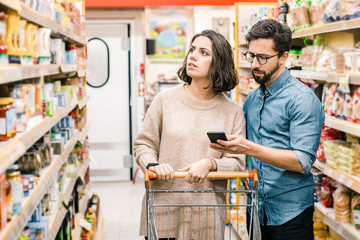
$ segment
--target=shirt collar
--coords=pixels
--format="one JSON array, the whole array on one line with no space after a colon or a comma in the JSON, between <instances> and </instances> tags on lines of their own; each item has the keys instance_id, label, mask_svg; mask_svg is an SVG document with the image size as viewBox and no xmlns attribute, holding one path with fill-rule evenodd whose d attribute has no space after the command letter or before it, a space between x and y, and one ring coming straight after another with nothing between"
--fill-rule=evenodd
<instances>
[{"instance_id":1,"label":"shirt collar","mask_svg":"<svg viewBox=\"0 0 360 240\"><path fill-rule=\"evenodd\" d=\"M288 69L285 69L285 71L267 88L266 89L264 84L261 84L260 89L262 90L260 91L262 94L269 95L267 94L274 95L286 81L291 75Z\"/></svg>"}]
</instances>

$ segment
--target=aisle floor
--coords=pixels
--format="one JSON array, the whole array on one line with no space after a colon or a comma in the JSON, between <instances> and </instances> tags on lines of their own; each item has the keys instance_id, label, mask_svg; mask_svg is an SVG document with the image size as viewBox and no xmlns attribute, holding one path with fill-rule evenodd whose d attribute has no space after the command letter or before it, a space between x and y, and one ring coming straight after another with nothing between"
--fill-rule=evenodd
<instances>
[{"instance_id":1,"label":"aisle floor","mask_svg":"<svg viewBox=\"0 0 360 240\"><path fill-rule=\"evenodd\" d=\"M102 182L92 183L93 192L96 192L100 198L101 209L104 220L104 227L103 240L143 240L143 237L138 236L140 215L141 211L141 203L145 190L143 180L139 179L134 185L131 181L123 182ZM238 238L232 230L231 240L237 240ZM225 233L226 239L229 239L228 233Z\"/></svg>"}]
</instances>

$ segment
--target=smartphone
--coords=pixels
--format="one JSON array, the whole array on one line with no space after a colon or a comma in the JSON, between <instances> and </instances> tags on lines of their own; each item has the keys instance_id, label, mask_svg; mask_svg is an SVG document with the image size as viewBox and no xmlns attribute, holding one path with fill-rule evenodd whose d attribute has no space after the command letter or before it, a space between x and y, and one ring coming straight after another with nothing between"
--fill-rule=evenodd
<instances>
[{"instance_id":1,"label":"smartphone","mask_svg":"<svg viewBox=\"0 0 360 240\"><path fill-rule=\"evenodd\" d=\"M217 143L217 141L218 139L226 141L228 141L226 136L224 132L207 132L207 134L212 144L213 143Z\"/></svg>"}]
</instances>

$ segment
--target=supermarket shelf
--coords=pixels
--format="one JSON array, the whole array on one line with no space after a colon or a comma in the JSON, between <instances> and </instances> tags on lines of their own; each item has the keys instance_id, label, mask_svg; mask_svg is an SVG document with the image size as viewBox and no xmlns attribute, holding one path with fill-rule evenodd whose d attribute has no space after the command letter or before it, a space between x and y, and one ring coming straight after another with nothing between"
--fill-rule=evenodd
<instances>
[{"instance_id":1,"label":"supermarket shelf","mask_svg":"<svg viewBox=\"0 0 360 240\"><path fill-rule=\"evenodd\" d=\"M16 137L8 141L0 142L0 173L2 173L13 163L26 152L26 150L30 147L48 131L64 117L76 107L78 102L77 100L73 100L71 104L66 107L59 108L52 117L47 117L43 120L40 116L36 116L32 118L29 124L28 130L22 133L17 134Z\"/></svg>"},{"instance_id":2,"label":"supermarket shelf","mask_svg":"<svg viewBox=\"0 0 360 240\"><path fill-rule=\"evenodd\" d=\"M98 223L96 235L94 239L98 240L102 240L103 238L103 231L104 219L105 218L101 217Z\"/></svg>"},{"instance_id":3,"label":"supermarket shelf","mask_svg":"<svg viewBox=\"0 0 360 240\"><path fill-rule=\"evenodd\" d=\"M81 109L86 105L90 98L91 97L88 96L84 97L84 99L80 100L79 101L77 105L78 105L79 109Z\"/></svg>"},{"instance_id":4,"label":"supermarket shelf","mask_svg":"<svg viewBox=\"0 0 360 240\"><path fill-rule=\"evenodd\" d=\"M20 11L21 9L20 1L8 0L0 0L0 4L5 6L16 11Z\"/></svg>"},{"instance_id":5,"label":"supermarket shelf","mask_svg":"<svg viewBox=\"0 0 360 240\"><path fill-rule=\"evenodd\" d=\"M81 238L80 237L82 227L79 225L80 219L84 218L84 217L88 202L91 196L88 196L91 194L87 194L90 192L90 188L89 184L88 184L84 192L84 196L83 197L80 201L79 208L79 213L76 214L75 219L75 227L72 233L72 238L76 240Z\"/></svg>"},{"instance_id":6,"label":"supermarket shelf","mask_svg":"<svg viewBox=\"0 0 360 240\"><path fill-rule=\"evenodd\" d=\"M22 207L22 211L20 215L15 215L5 228L0 237L1 240L4 239L4 240L17 239L23 229L31 217L32 214L40 201L51 184L53 180L54 180L63 164L66 160L71 151L77 142L78 134L72 137L70 141L66 144L65 148L62 154L57 156L54 162L48 167L42 170L40 180L34 189L30 194L29 197L24 200Z\"/></svg>"},{"instance_id":7,"label":"supermarket shelf","mask_svg":"<svg viewBox=\"0 0 360 240\"><path fill-rule=\"evenodd\" d=\"M11 8L15 10L19 13L20 16L29 21L52 30L52 36L55 37L59 37L66 41L72 42L78 45L82 45L86 44L86 41L72 31L63 29L63 27L59 24L51 20L50 18L39 13L30 7L23 3L18 0L12 0L15 2L19 2L16 4L20 5L20 9L13 8L9 6Z\"/></svg>"},{"instance_id":8,"label":"supermarket shelf","mask_svg":"<svg viewBox=\"0 0 360 240\"><path fill-rule=\"evenodd\" d=\"M325 125L331 128L347 133L360 137L360 124L357 124L349 121L341 120L343 119L338 119L334 117L326 116L325 121Z\"/></svg>"},{"instance_id":9,"label":"supermarket shelf","mask_svg":"<svg viewBox=\"0 0 360 240\"><path fill-rule=\"evenodd\" d=\"M321 212L325 215L324 222L326 224L331 228L341 235L343 237L348 240L360 240L360 231L357 231L354 226L348 223L340 223L335 220L334 209L332 208L326 208L319 203L315 203L315 207Z\"/></svg>"},{"instance_id":10,"label":"supermarket shelf","mask_svg":"<svg viewBox=\"0 0 360 240\"><path fill-rule=\"evenodd\" d=\"M239 66L237 67L242 68L251 68L251 64L249 62L245 61L240 61L239 64Z\"/></svg>"},{"instance_id":11,"label":"supermarket shelf","mask_svg":"<svg viewBox=\"0 0 360 240\"><path fill-rule=\"evenodd\" d=\"M25 79L34 78L44 76L59 74L60 72L59 65L54 64L46 65L31 65L23 66L15 64L13 65L9 65L0 67L0 84L4 84Z\"/></svg>"},{"instance_id":12,"label":"supermarket shelf","mask_svg":"<svg viewBox=\"0 0 360 240\"><path fill-rule=\"evenodd\" d=\"M328 33L329 32L344 31L352 29L356 29L360 28L360 18L356 18L354 19L341 21L330 23L325 24L317 26L307 28L296 31L293 33L292 38L301 38L318 34Z\"/></svg>"},{"instance_id":13,"label":"supermarket shelf","mask_svg":"<svg viewBox=\"0 0 360 240\"><path fill-rule=\"evenodd\" d=\"M63 201L66 206L67 206L70 200L71 194L72 193L76 182L82 171L84 171L82 167L83 167L83 165L79 165L76 167L76 171L74 172L74 176L68 181L66 187L64 188L65 190L63 194ZM77 132L75 135L74 139L75 143L85 136L86 136L89 129L88 127L85 127L83 131L81 132ZM88 164L88 160L84 163ZM69 152L70 154L70 151L73 149L70 149ZM66 160L65 158L64 163Z\"/></svg>"},{"instance_id":14,"label":"supermarket shelf","mask_svg":"<svg viewBox=\"0 0 360 240\"><path fill-rule=\"evenodd\" d=\"M51 240L55 239L56 236L59 230L67 212L66 208L62 206L60 210L59 210L55 216L53 216L52 220L49 226L49 231L48 235L47 240Z\"/></svg>"},{"instance_id":15,"label":"supermarket shelf","mask_svg":"<svg viewBox=\"0 0 360 240\"><path fill-rule=\"evenodd\" d=\"M90 163L90 159L89 159L85 161L82 165L80 169L78 177L83 181L84 181L85 174L88 168Z\"/></svg>"},{"instance_id":16,"label":"supermarket shelf","mask_svg":"<svg viewBox=\"0 0 360 240\"><path fill-rule=\"evenodd\" d=\"M86 70L81 70L77 71L77 76L79 77L83 77L88 75L88 71Z\"/></svg>"},{"instance_id":17,"label":"supermarket shelf","mask_svg":"<svg viewBox=\"0 0 360 240\"><path fill-rule=\"evenodd\" d=\"M337 169L333 169L333 168L317 160L316 162L315 160L314 167L315 167L321 171L326 175L341 183L351 189L357 192L358 193L360 193L360 177L359 177L352 175L346 173L341 170Z\"/></svg>"},{"instance_id":18,"label":"supermarket shelf","mask_svg":"<svg viewBox=\"0 0 360 240\"><path fill-rule=\"evenodd\" d=\"M77 65L75 64L62 64L61 66L60 64L60 69L62 73L76 72L77 70Z\"/></svg>"},{"instance_id":19,"label":"supermarket shelf","mask_svg":"<svg viewBox=\"0 0 360 240\"><path fill-rule=\"evenodd\" d=\"M339 82L339 74L335 73L322 72L310 71L292 70L290 71L292 76L301 78L306 79L310 79L323 81L330 82ZM349 77L349 83L352 84L360 84L360 74L350 74Z\"/></svg>"}]
</instances>

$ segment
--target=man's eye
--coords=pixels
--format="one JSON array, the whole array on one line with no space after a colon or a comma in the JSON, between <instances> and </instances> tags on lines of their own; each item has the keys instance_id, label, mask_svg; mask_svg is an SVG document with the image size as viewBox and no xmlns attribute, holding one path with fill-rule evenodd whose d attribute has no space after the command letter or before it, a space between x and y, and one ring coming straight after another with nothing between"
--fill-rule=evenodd
<instances>
[{"instance_id":1,"label":"man's eye","mask_svg":"<svg viewBox=\"0 0 360 240\"><path fill-rule=\"evenodd\" d=\"M258 55L259 58L263 60L266 60L267 57L262 55Z\"/></svg>"}]
</instances>

